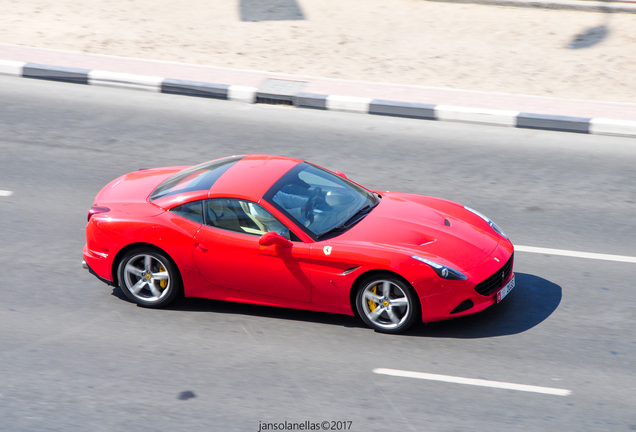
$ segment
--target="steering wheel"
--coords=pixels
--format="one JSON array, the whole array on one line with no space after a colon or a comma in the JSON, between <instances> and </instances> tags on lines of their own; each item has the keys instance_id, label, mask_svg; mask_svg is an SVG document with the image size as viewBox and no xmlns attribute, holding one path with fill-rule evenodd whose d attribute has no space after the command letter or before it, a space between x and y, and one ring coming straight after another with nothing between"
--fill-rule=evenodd
<instances>
[{"instance_id":1,"label":"steering wheel","mask_svg":"<svg viewBox=\"0 0 636 432\"><path fill-rule=\"evenodd\" d=\"M304 207L303 215L310 223L313 222L313 212L316 205L318 201L322 196L322 190L320 186L316 186L311 192L306 203Z\"/></svg>"}]
</instances>

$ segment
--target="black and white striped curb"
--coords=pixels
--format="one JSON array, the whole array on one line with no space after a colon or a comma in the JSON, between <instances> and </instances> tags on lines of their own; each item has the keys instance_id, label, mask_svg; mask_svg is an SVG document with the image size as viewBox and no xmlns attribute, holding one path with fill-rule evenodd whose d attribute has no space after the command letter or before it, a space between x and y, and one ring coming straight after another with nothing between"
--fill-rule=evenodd
<instances>
[{"instance_id":1,"label":"black and white striped curb","mask_svg":"<svg viewBox=\"0 0 636 432\"><path fill-rule=\"evenodd\" d=\"M160 77L61 67L19 62L0 60L0 75L7 75L80 84L119 87L172 94L254 103L285 104L301 108L355 112L369 114L429 120L474 123L522 128L593 134L636 137L636 121L631 121L600 118L586 118L528 113L513 111L474 108L381 100L357 97L304 93L300 91L284 91L285 86L273 86L251 87L178 80ZM266 80L293 84L305 84L296 81L276 80ZM271 88L284 90L272 91Z\"/></svg>"}]
</instances>

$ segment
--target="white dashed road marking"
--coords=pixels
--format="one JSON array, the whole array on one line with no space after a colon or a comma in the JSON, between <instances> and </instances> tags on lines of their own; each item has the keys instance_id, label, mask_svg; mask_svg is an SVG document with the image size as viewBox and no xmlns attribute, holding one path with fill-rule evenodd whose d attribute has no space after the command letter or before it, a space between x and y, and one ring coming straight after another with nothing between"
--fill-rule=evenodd
<instances>
[{"instance_id":1,"label":"white dashed road marking","mask_svg":"<svg viewBox=\"0 0 636 432\"><path fill-rule=\"evenodd\" d=\"M12 195L13 193L12 191L2 190L0 190L0 197L8 197Z\"/></svg>"},{"instance_id":2,"label":"white dashed road marking","mask_svg":"<svg viewBox=\"0 0 636 432\"><path fill-rule=\"evenodd\" d=\"M544 248L527 246L523 246L515 245L515 251L542 254L564 256L570 257L591 259L611 261L631 263L636 263L636 257L595 253L581 252L565 250Z\"/></svg>"},{"instance_id":3,"label":"white dashed road marking","mask_svg":"<svg viewBox=\"0 0 636 432\"><path fill-rule=\"evenodd\" d=\"M573 393L569 390L534 386L476 379L458 377L425 373L397 370L393 369L375 368L373 373L399 377L412 378L452 383L477 386L520 391L562 396L567 396Z\"/></svg>"}]
</instances>

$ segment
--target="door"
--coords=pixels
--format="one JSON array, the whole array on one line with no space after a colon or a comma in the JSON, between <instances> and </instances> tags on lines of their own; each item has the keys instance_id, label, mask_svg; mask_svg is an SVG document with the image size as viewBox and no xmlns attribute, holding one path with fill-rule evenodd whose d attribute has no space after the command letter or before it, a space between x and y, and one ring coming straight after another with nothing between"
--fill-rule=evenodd
<instances>
[{"instance_id":1,"label":"door","mask_svg":"<svg viewBox=\"0 0 636 432\"><path fill-rule=\"evenodd\" d=\"M293 241L292 247L282 247L278 245L262 246L258 243L260 236L269 231L275 231L290 240L295 237L284 225L258 204L244 200L232 199L211 199L204 202L205 224L195 236L194 260L203 277L212 284L220 287L278 298L304 302L311 302L310 263L310 246L300 241Z\"/></svg>"}]
</instances>

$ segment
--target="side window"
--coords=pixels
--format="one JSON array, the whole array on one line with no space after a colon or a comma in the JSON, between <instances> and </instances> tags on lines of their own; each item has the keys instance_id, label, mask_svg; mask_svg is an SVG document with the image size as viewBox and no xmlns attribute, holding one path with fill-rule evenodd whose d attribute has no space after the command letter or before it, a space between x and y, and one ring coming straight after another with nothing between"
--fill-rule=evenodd
<instances>
[{"instance_id":1,"label":"side window","mask_svg":"<svg viewBox=\"0 0 636 432\"><path fill-rule=\"evenodd\" d=\"M198 223L203 224L203 206L201 201L196 201L194 202L188 203L174 207L175 208L170 209L170 212L178 215Z\"/></svg>"},{"instance_id":2,"label":"side window","mask_svg":"<svg viewBox=\"0 0 636 432\"><path fill-rule=\"evenodd\" d=\"M270 231L274 231L287 239L296 241L299 240L294 234L259 204L247 201L235 199L211 199L206 201L204 205L206 213L206 223L211 226L223 229L244 233L260 236Z\"/></svg>"}]
</instances>

